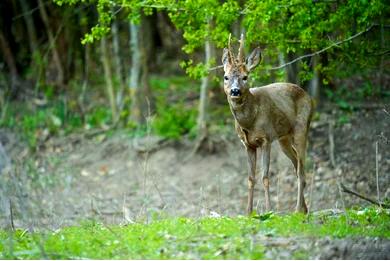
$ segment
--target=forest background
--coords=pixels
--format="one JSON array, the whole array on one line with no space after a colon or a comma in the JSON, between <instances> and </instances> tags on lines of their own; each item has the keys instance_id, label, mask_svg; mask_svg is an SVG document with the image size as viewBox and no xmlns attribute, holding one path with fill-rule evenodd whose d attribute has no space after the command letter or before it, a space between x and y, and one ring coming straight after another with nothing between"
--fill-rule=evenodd
<instances>
[{"instance_id":1,"label":"forest background","mask_svg":"<svg viewBox=\"0 0 390 261\"><path fill-rule=\"evenodd\" d=\"M265 258L389 258L389 213L386 209L390 196L390 73L390 6L385 0L282 0L278 1L264 0L181 0L177 1L157 0L1 0L0 9L0 226L17 231L0 230L0 250L4 258L102 258ZM280 81L296 83L310 93L316 106L311 125L306 166L307 184L306 195L310 216L283 215L292 212L296 198L296 181L291 164L276 145L272 148L271 170L271 194L275 212L263 215L263 192L259 182L255 192L257 216L242 220L247 193L245 153L234 131L234 123L222 86L221 54L231 35L235 51L241 34L245 36L245 50L247 54L255 47L261 47L262 61L248 79L253 87ZM344 192L341 185L373 200L378 206ZM111 229L110 224L135 224L129 227L129 238L118 238L117 233L125 235L126 226ZM80 246L83 235L88 243L100 232L102 242ZM50 229L38 241L33 231L39 228ZM134 243L134 248L129 248L128 240ZM130 238L139 232L139 238ZM196 245L194 252L187 250Z\"/></svg>"}]
</instances>

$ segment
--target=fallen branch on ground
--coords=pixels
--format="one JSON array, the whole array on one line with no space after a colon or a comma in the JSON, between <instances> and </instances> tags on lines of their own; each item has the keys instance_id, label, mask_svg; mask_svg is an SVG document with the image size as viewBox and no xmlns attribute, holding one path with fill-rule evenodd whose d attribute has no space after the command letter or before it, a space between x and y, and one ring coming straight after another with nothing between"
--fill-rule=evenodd
<instances>
[{"instance_id":1,"label":"fallen branch on ground","mask_svg":"<svg viewBox=\"0 0 390 261\"><path fill-rule=\"evenodd\" d=\"M340 183L340 187L342 191L343 192L351 194L369 202L375 205L380 206L380 207L389 209L390 207L390 205L385 203L379 202L377 201L362 195L358 193L347 188L344 184Z\"/></svg>"}]
</instances>

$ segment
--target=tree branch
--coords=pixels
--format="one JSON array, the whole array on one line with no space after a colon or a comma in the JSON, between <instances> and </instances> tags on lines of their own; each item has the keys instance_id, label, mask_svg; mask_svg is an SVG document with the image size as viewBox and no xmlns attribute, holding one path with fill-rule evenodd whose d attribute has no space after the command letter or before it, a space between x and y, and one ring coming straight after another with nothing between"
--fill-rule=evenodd
<instances>
[{"instance_id":1,"label":"tree branch","mask_svg":"<svg viewBox=\"0 0 390 261\"><path fill-rule=\"evenodd\" d=\"M341 182L340 184L340 188L341 188L343 192L351 194L369 202L375 205L385 208L390 208L390 205L388 204L382 203L367 197L360 194L347 188Z\"/></svg>"},{"instance_id":2,"label":"tree branch","mask_svg":"<svg viewBox=\"0 0 390 261\"><path fill-rule=\"evenodd\" d=\"M372 25L365 29L365 30L360 32L345 39L334 43L333 44L322 49L313 53L304 55L297 58L289 62L276 67L274 67L268 70L276 70L281 69L289 65L301 60L305 58L311 57L317 55L326 51L329 49L342 44L351 40L369 31L373 28L374 25Z\"/></svg>"},{"instance_id":3,"label":"tree branch","mask_svg":"<svg viewBox=\"0 0 390 261\"><path fill-rule=\"evenodd\" d=\"M338 46L346 42L350 41L355 38L371 30L377 24L373 24L366 29L349 37L345 39L334 43L320 50L313 53L307 54L299 57L287 63L283 64L279 66L268 69L269 70L276 70L281 69L285 67L303 59L317 55L326 51L336 46ZM208 71L212 71L218 69L223 68L223 65L219 65L208 69Z\"/></svg>"}]
</instances>

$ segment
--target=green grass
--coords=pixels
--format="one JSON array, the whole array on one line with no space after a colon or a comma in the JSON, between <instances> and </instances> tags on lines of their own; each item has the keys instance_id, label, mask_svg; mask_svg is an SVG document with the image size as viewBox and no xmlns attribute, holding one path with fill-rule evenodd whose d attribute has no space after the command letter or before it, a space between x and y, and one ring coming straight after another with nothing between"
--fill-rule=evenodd
<instances>
[{"instance_id":1,"label":"green grass","mask_svg":"<svg viewBox=\"0 0 390 261\"><path fill-rule=\"evenodd\" d=\"M83 222L80 226L67 227L55 232L42 232L30 233L19 230L14 232L0 231L0 258L25 259L37 259L41 258L58 259L78 259L82 258L95 259L255 259L264 258L265 249L260 240L253 240L262 236L279 237L305 236L319 238L327 235L334 238L355 237L371 237L390 238L390 218L389 213L381 209L369 208L358 211L349 209L348 214L311 216L309 220L306 216L298 214L284 215L276 215L272 214L263 216L228 218L230 217L193 219L185 218L166 218L146 224L137 223L125 226L106 226L98 222L92 221ZM303 251L295 253L298 257L306 257Z\"/></svg>"}]
</instances>

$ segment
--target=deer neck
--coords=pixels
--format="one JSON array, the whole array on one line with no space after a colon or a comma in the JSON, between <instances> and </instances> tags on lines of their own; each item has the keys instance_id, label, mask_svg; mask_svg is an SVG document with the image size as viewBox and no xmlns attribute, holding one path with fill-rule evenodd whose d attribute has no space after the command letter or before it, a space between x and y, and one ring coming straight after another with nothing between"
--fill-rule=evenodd
<instances>
[{"instance_id":1,"label":"deer neck","mask_svg":"<svg viewBox=\"0 0 390 261\"><path fill-rule=\"evenodd\" d=\"M236 99L229 97L228 96L228 100L230 107L231 111L234 117L237 122L242 128L250 130L254 124L255 122L257 111L257 106L256 99L253 94L251 94L248 89L248 92L243 95L240 99Z\"/></svg>"}]
</instances>

